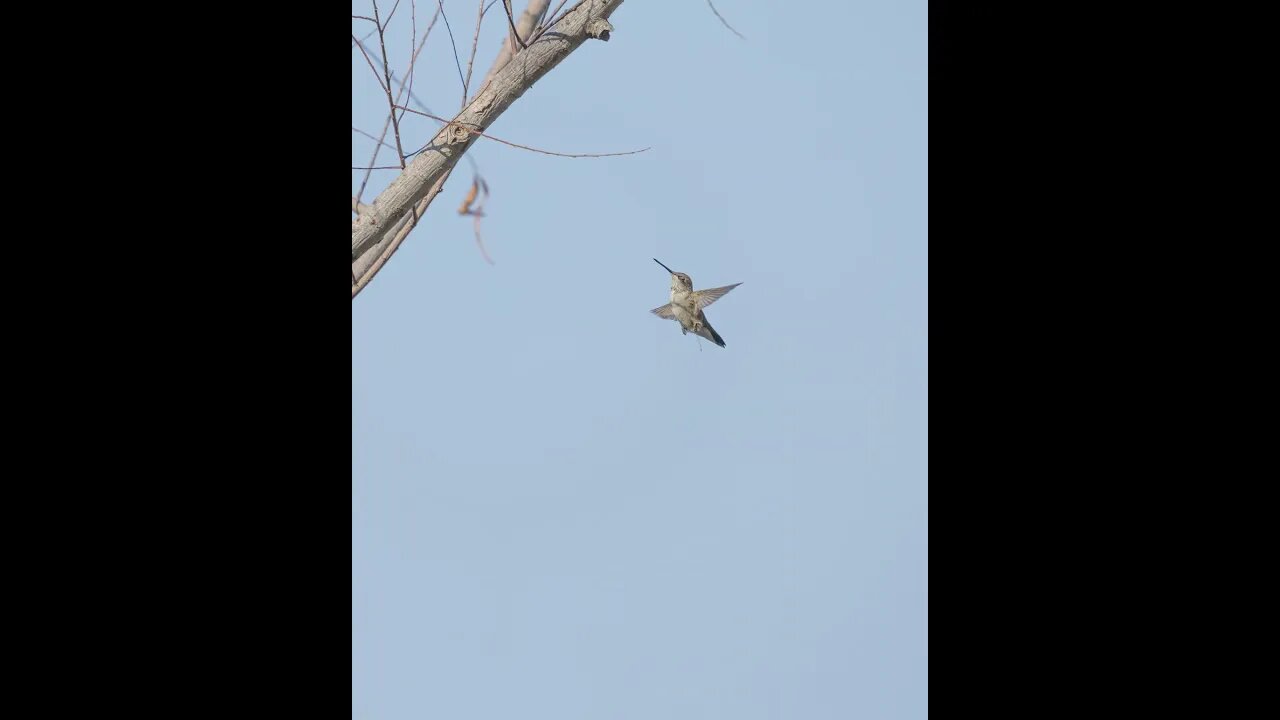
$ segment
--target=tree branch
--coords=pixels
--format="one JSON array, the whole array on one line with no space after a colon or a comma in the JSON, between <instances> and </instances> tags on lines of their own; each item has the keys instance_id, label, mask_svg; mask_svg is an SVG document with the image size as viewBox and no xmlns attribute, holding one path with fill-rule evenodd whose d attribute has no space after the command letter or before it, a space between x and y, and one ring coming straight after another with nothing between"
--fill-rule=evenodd
<instances>
[{"instance_id":1,"label":"tree branch","mask_svg":"<svg viewBox=\"0 0 1280 720\"><path fill-rule=\"evenodd\" d=\"M450 39L456 66L460 81L463 86L465 97L467 81L464 79L458 54L455 40L451 30L451 26L442 8L442 0L438 0L438 8L445 22Z\"/></svg>"},{"instance_id":2,"label":"tree branch","mask_svg":"<svg viewBox=\"0 0 1280 720\"><path fill-rule=\"evenodd\" d=\"M505 13L509 23L511 42L518 43L522 49L527 49L527 45L520 36L517 31L513 18L511 7L511 0L503 0L504 4Z\"/></svg>"},{"instance_id":3,"label":"tree branch","mask_svg":"<svg viewBox=\"0 0 1280 720\"><path fill-rule=\"evenodd\" d=\"M443 180L478 136L468 129L481 130L489 126L535 83L591 37L606 38L609 25L606 20L624 0L583 0L556 25L555 32L549 32L496 73L461 113L437 133L430 144L372 203L372 211L361 215L352 226L352 261L357 261L386 237L393 226L437 185L442 186Z\"/></svg>"},{"instance_id":4,"label":"tree branch","mask_svg":"<svg viewBox=\"0 0 1280 720\"><path fill-rule=\"evenodd\" d=\"M549 4L549 0L531 0L516 25L515 32L521 37L528 37L532 31L537 18L544 14ZM503 44L499 53L487 74L481 88L510 61L514 54L514 47L509 37ZM583 0L577 4L573 10L578 10L585 4L590 4L592 0ZM602 17L608 17L605 13Z\"/></svg>"},{"instance_id":5,"label":"tree branch","mask_svg":"<svg viewBox=\"0 0 1280 720\"><path fill-rule=\"evenodd\" d=\"M538 22L539 26L536 33L530 40L535 42L545 31L558 22L559 18L557 14L565 3L565 0L560 0L557 6L548 14L544 12L540 17ZM550 21L545 19L550 17Z\"/></svg>"},{"instance_id":6,"label":"tree branch","mask_svg":"<svg viewBox=\"0 0 1280 720\"><path fill-rule=\"evenodd\" d=\"M407 86L403 81L397 80L400 86L397 92L396 101L398 102L403 93L407 91L411 98L413 97L412 87L413 67L416 63L416 58L423 48L439 16L439 11L436 12L427 28L422 39L414 48L410 63L409 76L410 81ZM391 117L389 115L380 137L376 139L379 144L375 147L373 155L368 165L373 167L382 146L386 133L390 126ZM366 171L356 198L361 198L370 178L370 171ZM401 169L403 168L405 157L401 156L399 160ZM363 41L357 41L364 52ZM384 64L387 58L382 58ZM395 77L392 72L391 77Z\"/></svg>"},{"instance_id":7,"label":"tree branch","mask_svg":"<svg viewBox=\"0 0 1280 720\"><path fill-rule=\"evenodd\" d=\"M367 286L416 226L432 202L442 189L452 171L451 167L429 191L392 229L373 250L352 264L352 300Z\"/></svg>"},{"instance_id":8,"label":"tree branch","mask_svg":"<svg viewBox=\"0 0 1280 720\"><path fill-rule=\"evenodd\" d=\"M378 31L382 57L383 69L386 83L384 88L390 111L391 120L394 130L394 136L396 141L397 157L402 169L405 165L404 154L400 136L399 121L395 113L395 101L392 97L390 87L391 82L389 66L385 43L383 26L378 22ZM376 21L380 20L377 0L373 0L374 16ZM398 8L399 0L393 8L392 13Z\"/></svg>"},{"instance_id":9,"label":"tree branch","mask_svg":"<svg viewBox=\"0 0 1280 720\"><path fill-rule=\"evenodd\" d=\"M474 59L478 45L478 40L482 24L485 11L484 4L484 0L479 0L478 5L478 14L475 31L473 38L473 44L469 58L464 84L461 108L465 107L469 91L469 85L472 73Z\"/></svg>"},{"instance_id":10,"label":"tree branch","mask_svg":"<svg viewBox=\"0 0 1280 720\"><path fill-rule=\"evenodd\" d=\"M711 0L707 0L707 3L710 7L712 11L722 24L741 39L746 40L744 36L735 29L723 18L715 7Z\"/></svg>"},{"instance_id":11,"label":"tree branch","mask_svg":"<svg viewBox=\"0 0 1280 720\"><path fill-rule=\"evenodd\" d=\"M609 153L564 153L545 150L508 141L480 131L468 128L456 126L461 130L513 147L553 156L572 158L596 158L622 156L636 154L647 151L650 147L643 148L638 150ZM448 119L403 106L396 106L400 109L444 123L451 123ZM387 167L379 169L395 169Z\"/></svg>"}]
</instances>

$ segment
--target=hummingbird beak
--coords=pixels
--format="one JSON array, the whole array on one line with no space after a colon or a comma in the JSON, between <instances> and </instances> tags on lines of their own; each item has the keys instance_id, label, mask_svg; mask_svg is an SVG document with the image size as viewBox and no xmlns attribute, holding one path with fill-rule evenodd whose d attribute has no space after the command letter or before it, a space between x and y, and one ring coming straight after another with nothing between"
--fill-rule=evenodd
<instances>
[{"instance_id":1,"label":"hummingbird beak","mask_svg":"<svg viewBox=\"0 0 1280 720\"><path fill-rule=\"evenodd\" d=\"M664 268L665 269L670 273L674 275L675 273L672 271L666 266L659 261L654 258L654 261Z\"/></svg>"}]
</instances>

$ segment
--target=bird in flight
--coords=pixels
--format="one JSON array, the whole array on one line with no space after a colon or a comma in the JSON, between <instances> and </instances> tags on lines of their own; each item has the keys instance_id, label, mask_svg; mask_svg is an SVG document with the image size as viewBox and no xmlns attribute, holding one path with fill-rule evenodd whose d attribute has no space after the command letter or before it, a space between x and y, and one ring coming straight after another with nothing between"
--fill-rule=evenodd
<instances>
[{"instance_id":1,"label":"bird in flight","mask_svg":"<svg viewBox=\"0 0 1280 720\"><path fill-rule=\"evenodd\" d=\"M676 320L681 325L682 335L691 332L712 342L721 347L725 347L725 342L710 324L705 316L704 309L742 283L738 283L716 288L694 291L692 280L687 274L673 271L655 258L653 260L671 274L671 301L667 304L650 311L661 318Z\"/></svg>"}]
</instances>

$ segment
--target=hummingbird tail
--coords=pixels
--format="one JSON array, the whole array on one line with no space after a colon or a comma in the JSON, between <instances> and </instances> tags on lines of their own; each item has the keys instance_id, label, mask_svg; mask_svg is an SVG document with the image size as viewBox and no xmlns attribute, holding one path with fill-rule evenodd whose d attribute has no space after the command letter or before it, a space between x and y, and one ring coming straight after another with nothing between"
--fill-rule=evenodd
<instances>
[{"instance_id":1,"label":"hummingbird tail","mask_svg":"<svg viewBox=\"0 0 1280 720\"><path fill-rule=\"evenodd\" d=\"M723 348L725 346L725 342L709 323L703 320L700 332L696 333Z\"/></svg>"}]
</instances>

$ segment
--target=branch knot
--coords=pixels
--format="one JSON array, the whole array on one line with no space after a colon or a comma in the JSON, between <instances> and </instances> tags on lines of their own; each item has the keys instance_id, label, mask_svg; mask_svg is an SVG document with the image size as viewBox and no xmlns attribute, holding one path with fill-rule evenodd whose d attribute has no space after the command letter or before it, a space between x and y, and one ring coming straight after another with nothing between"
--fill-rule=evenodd
<instances>
[{"instance_id":1,"label":"branch knot","mask_svg":"<svg viewBox=\"0 0 1280 720\"><path fill-rule=\"evenodd\" d=\"M459 144L467 142L472 133L460 123L454 122L449 124L446 136L447 143L451 144Z\"/></svg>"},{"instance_id":2,"label":"branch knot","mask_svg":"<svg viewBox=\"0 0 1280 720\"><path fill-rule=\"evenodd\" d=\"M588 23L585 29L588 36L606 42L610 39L610 34L614 28L605 18L596 18Z\"/></svg>"}]
</instances>

